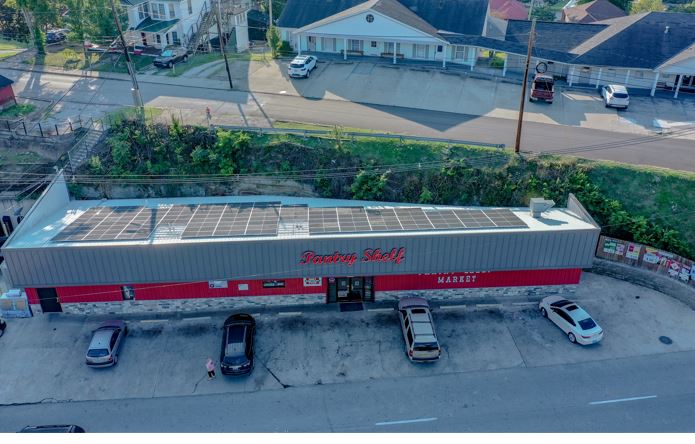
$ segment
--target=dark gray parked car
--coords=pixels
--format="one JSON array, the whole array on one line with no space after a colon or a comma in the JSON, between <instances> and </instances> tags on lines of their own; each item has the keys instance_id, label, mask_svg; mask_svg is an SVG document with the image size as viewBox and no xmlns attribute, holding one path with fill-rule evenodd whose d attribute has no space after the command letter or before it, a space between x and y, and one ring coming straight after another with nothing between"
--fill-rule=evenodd
<instances>
[{"instance_id":1,"label":"dark gray parked car","mask_svg":"<svg viewBox=\"0 0 695 444\"><path fill-rule=\"evenodd\" d=\"M124 321L120 320L111 320L103 323L94 331L86 356L86 365L93 367L109 367L117 364L118 360L118 356L128 330Z\"/></svg>"},{"instance_id":2,"label":"dark gray parked car","mask_svg":"<svg viewBox=\"0 0 695 444\"><path fill-rule=\"evenodd\" d=\"M255 328L255 321L251 315L240 313L228 317L223 326L223 335L221 349L220 364L222 373L226 375L244 375L252 372L254 364L254 356L253 347Z\"/></svg>"},{"instance_id":3,"label":"dark gray parked car","mask_svg":"<svg viewBox=\"0 0 695 444\"><path fill-rule=\"evenodd\" d=\"M156 57L153 63L155 67L166 68L171 68L177 63L181 61L186 62L188 58L188 52L187 48L181 47L167 47L162 51L160 55Z\"/></svg>"}]
</instances>

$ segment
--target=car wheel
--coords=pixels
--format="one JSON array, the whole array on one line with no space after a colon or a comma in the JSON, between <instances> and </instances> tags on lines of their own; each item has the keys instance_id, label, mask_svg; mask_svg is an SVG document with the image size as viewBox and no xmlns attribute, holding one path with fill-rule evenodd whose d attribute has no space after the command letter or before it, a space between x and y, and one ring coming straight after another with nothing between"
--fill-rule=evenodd
<instances>
[{"instance_id":1,"label":"car wheel","mask_svg":"<svg viewBox=\"0 0 695 444\"><path fill-rule=\"evenodd\" d=\"M308 79L310 75L311 71L312 70L308 70L305 76L305 78L306 78Z\"/></svg>"},{"instance_id":2,"label":"car wheel","mask_svg":"<svg viewBox=\"0 0 695 444\"><path fill-rule=\"evenodd\" d=\"M576 343L576 338L574 334L570 332L569 334L568 332L568 338L571 343Z\"/></svg>"},{"instance_id":3,"label":"car wheel","mask_svg":"<svg viewBox=\"0 0 695 444\"><path fill-rule=\"evenodd\" d=\"M114 355L114 360L113 358L114 366L118 363L118 355L116 355L118 354Z\"/></svg>"},{"instance_id":4,"label":"car wheel","mask_svg":"<svg viewBox=\"0 0 695 444\"><path fill-rule=\"evenodd\" d=\"M171 69L173 66L173 62L168 62L167 67L167 68Z\"/></svg>"},{"instance_id":5,"label":"car wheel","mask_svg":"<svg viewBox=\"0 0 695 444\"><path fill-rule=\"evenodd\" d=\"M553 101L549 101L546 103L551 104L553 103Z\"/></svg>"},{"instance_id":6,"label":"car wheel","mask_svg":"<svg viewBox=\"0 0 695 444\"><path fill-rule=\"evenodd\" d=\"M124 336L127 336L128 334L128 329L127 325L124 329Z\"/></svg>"},{"instance_id":7,"label":"car wheel","mask_svg":"<svg viewBox=\"0 0 695 444\"><path fill-rule=\"evenodd\" d=\"M605 106L605 108L610 108L609 104L606 103Z\"/></svg>"},{"instance_id":8,"label":"car wheel","mask_svg":"<svg viewBox=\"0 0 695 444\"><path fill-rule=\"evenodd\" d=\"M546 318L547 318L547 312L545 308L543 307L541 307L540 311L542 316Z\"/></svg>"}]
</instances>

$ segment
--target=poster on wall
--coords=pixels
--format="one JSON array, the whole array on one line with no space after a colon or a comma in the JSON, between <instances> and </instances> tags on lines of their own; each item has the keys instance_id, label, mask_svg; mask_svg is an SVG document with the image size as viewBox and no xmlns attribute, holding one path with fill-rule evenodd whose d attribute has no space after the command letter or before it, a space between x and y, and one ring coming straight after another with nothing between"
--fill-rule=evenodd
<instances>
[{"instance_id":1,"label":"poster on wall","mask_svg":"<svg viewBox=\"0 0 695 444\"><path fill-rule=\"evenodd\" d=\"M614 240L607 240L604 242L603 251L604 253L613 254L615 255L617 242Z\"/></svg>"},{"instance_id":2,"label":"poster on wall","mask_svg":"<svg viewBox=\"0 0 695 444\"><path fill-rule=\"evenodd\" d=\"M322 284L322 279L323 278L320 277L316 278L303 278L303 283L304 287L320 287Z\"/></svg>"},{"instance_id":3,"label":"poster on wall","mask_svg":"<svg viewBox=\"0 0 695 444\"><path fill-rule=\"evenodd\" d=\"M684 282L688 282L690 280L691 272L691 267L684 265L682 265L680 272L678 276L679 279Z\"/></svg>"},{"instance_id":4,"label":"poster on wall","mask_svg":"<svg viewBox=\"0 0 695 444\"><path fill-rule=\"evenodd\" d=\"M635 260L639 258L640 246L632 243L628 243L627 249L625 253L625 257L629 259L635 259Z\"/></svg>"},{"instance_id":5,"label":"poster on wall","mask_svg":"<svg viewBox=\"0 0 695 444\"><path fill-rule=\"evenodd\" d=\"M615 254L621 256L624 254L625 246L625 245L621 243L617 243L619 244L616 244L616 249Z\"/></svg>"},{"instance_id":6,"label":"poster on wall","mask_svg":"<svg viewBox=\"0 0 695 444\"><path fill-rule=\"evenodd\" d=\"M211 289L221 289L228 288L228 282L225 280L213 280L215 281L210 281L208 282L210 290Z\"/></svg>"},{"instance_id":7,"label":"poster on wall","mask_svg":"<svg viewBox=\"0 0 695 444\"><path fill-rule=\"evenodd\" d=\"M658 264L661 258L660 251L654 248L650 247L645 247L645 254L643 257L644 262L646 262L652 264Z\"/></svg>"},{"instance_id":8,"label":"poster on wall","mask_svg":"<svg viewBox=\"0 0 695 444\"><path fill-rule=\"evenodd\" d=\"M695 281L695 265L694 263L691 267L690 274L690 278L694 283Z\"/></svg>"},{"instance_id":9,"label":"poster on wall","mask_svg":"<svg viewBox=\"0 0 695 444\"><path fill-rule=\"evenodd\" d=\"M677 278L680 273L681 268L681 264L674 260L672 260L669 265L668 271L667 272L669 276L673 278Z\"/></svg>"}]
</instances>

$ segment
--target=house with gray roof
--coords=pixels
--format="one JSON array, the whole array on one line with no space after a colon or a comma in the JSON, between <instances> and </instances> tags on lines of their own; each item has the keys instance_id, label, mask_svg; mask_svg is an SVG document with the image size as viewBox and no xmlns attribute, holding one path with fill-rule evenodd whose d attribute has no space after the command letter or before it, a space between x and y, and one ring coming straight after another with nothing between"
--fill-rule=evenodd
<instances>
[{"instance_id":1,"label":"house with gray roof","mask_svg":"<svg viewBox=\"0 0 695 444\"><path fill-rule=\"evenodd\" d=\"M593 1L571 7L567 7L562 10L561 21L569 23L593 23L614 18L623 17L628 14L608 0L595 0Z\"/></svg>"},{"instance_id":2,"label":"house with gray roof","mask_svg":"<svg viewBox=\"0 0 695 444\"><path fill-rule=\"evenodd\" d=\"M368 56L390 58L394 64L403 59L435 62L444 67L449 63L505 76L509 73L520 73L524 67L531 22L526 20L504 20L491 16L488 0L289 0L278 21L282 39L288 41L297 52L332 53L346 59L352 56ZM656 88L671 88L677 98L679 90L695 88L695 15L683 13L649 12L592 23L537 22L532 57L532 67L543 63L551 74L571 85L597 86L614 83L655 93ZM484 65L482 54L502 53L505 65L492 71Z\"/></svg>"}]
</instances>

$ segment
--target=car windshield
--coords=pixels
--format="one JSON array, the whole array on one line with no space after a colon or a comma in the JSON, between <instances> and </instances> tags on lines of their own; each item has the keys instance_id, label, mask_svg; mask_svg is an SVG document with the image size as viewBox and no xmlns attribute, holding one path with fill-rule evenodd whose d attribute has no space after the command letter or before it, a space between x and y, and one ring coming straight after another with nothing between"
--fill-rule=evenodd
<instances>
[{"instance_id":1,"label":"car windshield","mask_svg":"<svg viewBox=\"0 0 695 444\"><path fill-rule=\"evenodd\" d=\"M171 50L165 50L167 51L163 51L161 54L162 57L170 57L174 55L174 52Z\"/></svg>"},{"instance_id":2,"label":"car windshield","mask_svg":"<svg viewBox=\"0 0 695 444\"><path fill-rule=\"evenodd\" d=\"M615 98L622 98L620 99L628 98L628 94L619 92L616 92L613 94Z\"/></svg>"},{"instance_id":3,"label":"car windshield","mask_svg":"<svg viewBox=\"0 0 695 444\"><path fill-rule=\"evenodd\" d=\"M108 355L108 351L107 349L103 349L99 348L101 349L90 349L87 354L88 357L104 357Z\"/></svg>"},{"instance_id":4,"label":"car windshield","mask_svg":"<svg viewBox=\"0 0 695 444\"><path fill-rule=\"evenodd\" d=\"M596 323L594 322L592 318L587 318L583 320L581 320L578 322L582 330L588 330L592 329L596 327Z\"/></svg>"},{"instance_id":5,"label":"car windshield","mask_svg":"<svg viewBox=\"0 0 695 444\"><path fill-rule=\"evenodd\" d=\"M544 81L535 81L534 84L534 88L537 90L551 90L553 85L551 83Z\"/></svg>"},{"instance_id":6,"label":"car windshield","mask_svg":"<svg viewBox=\"0 0 695 444\"><path fill-rule=\"evenodd\" d=\"M304 63L298 63L294 62L293 64L292 62L290 66L293 68L302 68L304 67Z\"/></svg>"}]
</instances>

